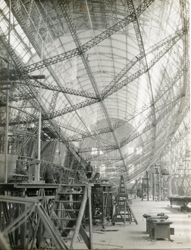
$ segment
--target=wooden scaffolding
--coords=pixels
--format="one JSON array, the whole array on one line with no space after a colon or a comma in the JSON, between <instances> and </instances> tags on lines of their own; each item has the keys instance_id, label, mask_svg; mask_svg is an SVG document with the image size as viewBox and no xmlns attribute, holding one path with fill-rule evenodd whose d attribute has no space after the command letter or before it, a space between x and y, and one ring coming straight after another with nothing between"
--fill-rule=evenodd
<instances>
[{"instance_id":1,"label":"wooden scaffolding","mask_svg":"<svg viewBox=\"0 0 191 250\"><path fill-rule=\"evenodd\" d=\"M123 222L125 225L127 221L129 223L135 222L137 225L138 223L133 212L129 203L128 198L127 192L125 187L123 175L121 175L119 187L118 193L116 198L114 216L113 214L112 222L114 226L115 224L115 222Z\"/></svg>"}]
</instances>

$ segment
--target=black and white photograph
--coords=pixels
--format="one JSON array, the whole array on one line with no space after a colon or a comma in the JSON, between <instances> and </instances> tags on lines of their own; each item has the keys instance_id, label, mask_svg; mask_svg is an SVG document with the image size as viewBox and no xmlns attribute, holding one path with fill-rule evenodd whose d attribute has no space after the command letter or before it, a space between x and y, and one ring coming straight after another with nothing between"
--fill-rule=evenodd
<instances>
[{"instance_id":1,"label":"black and white photograph","mask_svg":"<svg viewBox=\"0 0 191 250\"><path fill-rule=\"evenodd\" d=\"M191 174L190 85L190 0L0 0L0 250L53 250L74 249L149 250L191 250Z\"/></svg>"}]
</instances>

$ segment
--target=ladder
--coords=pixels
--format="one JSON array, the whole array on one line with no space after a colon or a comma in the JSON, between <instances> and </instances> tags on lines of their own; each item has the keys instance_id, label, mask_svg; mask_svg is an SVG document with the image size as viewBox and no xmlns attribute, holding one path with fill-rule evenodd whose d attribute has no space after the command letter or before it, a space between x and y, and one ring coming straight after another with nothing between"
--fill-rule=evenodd
<instances>
[{"instance_id":1,"label":"ladder","mask_svg":"<svg viewBox=\"0 0 191 250\"><path fill-rule=\"evenodd\" d=\"M92 249L92 216L90 211L91 207L91 185L81 184L73 184L65 185L61 184L59 189L56 195L51 215L51 217L59 231L62 238L69 249L73 249L77 239L82 239L88 248L88 249ZM82 222L86 206L87 201L89 201L89 237L87 234L82 224ZM80 193L77 189L80 189L81 186L82 190Z\"/></svg>"},{"instance_id":2,"label":"ladder","mask_svg":"<svg viewBox=\"0 0 191 250\"><path fill-rule=\"evenodd\" d=\"M137 225L138 223L132 210L129 204L128 197L127 193L126 192L123 175L121 175L119 187L119 191L117 197L116 196L115 212L112 219L112 224L115 225L115 222L123 222L125 225L126 223L127 220L130 224L133 222L135 222Z\"/></svg>"}]
</instances>

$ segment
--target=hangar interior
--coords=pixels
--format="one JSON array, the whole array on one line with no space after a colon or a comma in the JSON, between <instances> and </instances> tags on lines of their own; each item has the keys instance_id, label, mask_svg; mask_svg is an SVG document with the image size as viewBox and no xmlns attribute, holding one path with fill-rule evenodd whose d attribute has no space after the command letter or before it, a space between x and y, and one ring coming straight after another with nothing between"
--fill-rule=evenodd
<instances>
[{"instance_id":1,"label":"hangar interior","mask_svg":"<svg viewBox=\"0 0 191 250\"><path fill-rule=\"evenodd\" d=\"M190 16L188 0L0 0L0 195L0 249L159 249L191 247L191 238L188 234L191 223L190 204L191 200L190 129L190 43L189 32Z\"/></svg>"}]
</instances>

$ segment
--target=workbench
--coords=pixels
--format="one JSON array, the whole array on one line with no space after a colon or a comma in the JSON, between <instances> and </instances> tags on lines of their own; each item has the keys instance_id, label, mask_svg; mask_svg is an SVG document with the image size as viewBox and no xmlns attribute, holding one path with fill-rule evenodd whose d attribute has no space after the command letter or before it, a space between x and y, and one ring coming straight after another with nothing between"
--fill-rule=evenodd
<instances>
[{"instance_id":1,"label":"workbench","mask_svg":"<svg viewBox=\"0 0 191 250\"><path fill-rule=\"evenodd\" d=\"M188 209L187 205L188 205L189 202L191 202L191 196L169 196L170 204L171 208L173 206L171 205L176 205L181 207L181 209Z\"/></svg>"},{"instance_id":2,"label":"workbench","mask_svg":"<svg viewBox=\"0 0 191 250\"><path fill-rule=\"evenodd\" d=\"M40 196L43 190L45 196L50 196L54 197L56 194L56 190L57 190L59 185L57 184L38 183L33 183L35 184L29 183L8 183L6 184L0 184L0 194L3 195L7 192L10 193L7 195L15 196L19 196L23 197L28 196L28 197L35 196Z\"/></svg>"},{"instance_id":3,"label":"workbench","mask_svg":"<svg viewBox=\"0 0 191 250\"><path fill-rule=\"evenodd\" d=\"M153 221L164 220L168 219L168 216L164 215L166 216L154 216L146 218L146 233L147 231L150 235L151 230L153 226Z\"/></svg>"},{"instance_id":4,"label":"workbench","mask_svg":"<svg viewBox=\"0 0 191 250\"><path fill-rule=\"evenodd\" d=\"M155 241L156 240L159 238L169 238L167 239L171 240L170 237L171 233L170 226L173 222L165 220L161 220L159 221L153 221L153 225L151 233L151 237L153 237Z\"/></svg>"}]
</instances>

